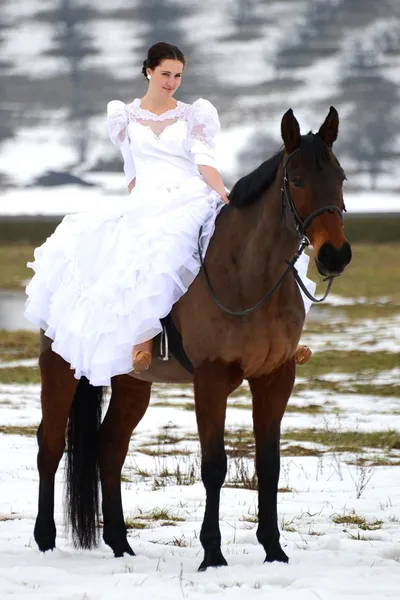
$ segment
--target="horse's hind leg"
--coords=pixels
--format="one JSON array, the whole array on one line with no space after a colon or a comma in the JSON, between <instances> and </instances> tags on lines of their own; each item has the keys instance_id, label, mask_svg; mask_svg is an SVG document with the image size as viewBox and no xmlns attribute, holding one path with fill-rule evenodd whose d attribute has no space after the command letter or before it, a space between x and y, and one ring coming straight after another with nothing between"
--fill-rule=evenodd
<instances>
[{"instance_id":1,"label":"horse's hind leg","mask_svg":"<svg viewBox=\"0 0 400 600\"><path fill-rule=\"evenodd\" d=\"M66 426L70 409L78 382L74 377L69 365L58 355L52 351L49 345L40 354L39 363L41 378L41 394L42 420L38 429L37 438L39 448L37 462L39 474L39 504L37 517L34 530L34 537L41 551L46 551L55 548L56 530L54 519L54 487L55 475L64 450Z\"/></svg>"},{"instance_id":2,"label":"horse's hind leg","mask_svg":"<svg viewBox=\"0 0 400 600\"><path fill-rule=\"evenodd\" d=\"M139 380L127 375L121 375L112 378L112 394L109 407L99 432L99 460L102 491L103 539L113 550L115 557L121 557L125 553L135 555L127 540L121 495L121 471L128 449L130 439L132 432L144 415L149 403L151 391L151 383Z\"/></svg>"},{"instance_id":3,"label":"horse's hind leg","mask_svg":"<svg viewBox=\"0 0 400 600\"><path fill-rule=\"evenodd\" d=\"M210 567L225 566L227 563L221 552L221 538L219 522L220 491L225 479L227 470L227 459L224 446L224 433L227 399L229 395L241 382L241 378L232 372L232 368L219 361L205 363L196 369L194 382L195 388L195 402L197 422L202 454L201 470L202 478L206 491L206 501L205 514L200 535L200 540L204 549L204 558L198 570L203 571Z\"/></svg>"},{"instance_id":4,"label":"horse's hind leg","mask_svg":"<svg viewBox=\"0 0 400 600\"><path fill-rule=\"evenodd\" d=\"M262 544L266 552L266 562L278 561L283 562L288 562L288 557L282 549L279 540L280 536L277 519L277 496L280 466L280 427L282 418L293 387L295 376L295 366L294 360L286 363L271 375L248 379L253 398L253 419L256 448L256 468L258 480L259 514L259 522L257 532L258 541Z\"/></svg>"}]
</instances>

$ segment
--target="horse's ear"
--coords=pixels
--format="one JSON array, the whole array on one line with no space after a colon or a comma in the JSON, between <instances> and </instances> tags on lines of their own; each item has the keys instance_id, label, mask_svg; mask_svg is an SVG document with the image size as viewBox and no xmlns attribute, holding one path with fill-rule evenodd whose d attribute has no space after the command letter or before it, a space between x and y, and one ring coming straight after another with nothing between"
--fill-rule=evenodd
<instances>
[{"instance_id":1,"label":"horse's ear","mask_svg":"<svg viewBox=\"0 0 400 600\"><path fill-rule=\"evenodd\" d=\"M289 109L283 116L281 124L281 133L282 137L286 150L289 154L299 147L301 140L300 129L299 124L293 113L292 109Z\"/></svg>"},{"instance_id":2,"label":"horse's ear","mask_svg":"<svg viewBox=\"0 0 400 600\"><path fill-rule=\"evenodd\" d=\"M332 105L324 122L320 128L318 134L327 145L332 148L333 144L336 140L338 135L339 123L339 116L337 111Z\"/></svg>"}]
</instances>

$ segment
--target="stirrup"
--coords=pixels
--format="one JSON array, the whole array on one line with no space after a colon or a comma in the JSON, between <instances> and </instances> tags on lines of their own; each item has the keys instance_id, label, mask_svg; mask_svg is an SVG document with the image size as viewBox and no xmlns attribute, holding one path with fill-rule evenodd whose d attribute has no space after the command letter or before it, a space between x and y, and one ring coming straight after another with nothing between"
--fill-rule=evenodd
<instances>
[{"instance_id":1,"label":"stirrup","mask_svg":"<svg viewBox=\"0 0 400 600\"><path fill-rule=\"evenodd\" d=\"M309 347L308 347L304 345L299 345L296 350L294 355L295 363L298 365L302 365L307 363L311 357L312 356L312 352Z\"/></svg>"}]
</instances>

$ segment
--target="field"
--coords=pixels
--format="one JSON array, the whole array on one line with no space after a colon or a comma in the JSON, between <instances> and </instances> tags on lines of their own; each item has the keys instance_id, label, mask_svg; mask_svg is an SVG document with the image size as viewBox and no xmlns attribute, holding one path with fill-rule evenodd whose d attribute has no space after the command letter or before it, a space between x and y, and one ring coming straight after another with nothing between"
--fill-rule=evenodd
<instances>
[{"instance_id":1,"label":"field","mask_svg":"<svg viewBox=\"0 0 400 600\"><path fill-rule=\"evenodd\" d=\"M278 511L283 547L292 560L288 565L263 565L264 552L256 539L257 503L250 398L245 384L229 400L226 441L230 464L221 502L221 529L224 553L230 567L199 574L195 571L203 555L198 537L204 509L204 493L200 478L200 464L192 390L189 386L154 386L150 408L133 435L122 478L124 507L130 542L138 557L114 558L105 544L92 553L74 550L64 526L62 507L63 469L58 470L56 489L57 550L42 557L37 549L32 534L37 502L36 448L35 430L40 419L37 333L0 331L0 570L0 597L99 599L137 597L149 598L204 597L209 594L257 597L261 594L276 599L314 599L397 598L400 580L400 392L399 380L400 316L400 244L357 244L353 246L354 258L346 273L335 282L330 302L312 308L302 339L315 351L312 360L298 371L296 386L282 424L282 460ZM0 246L0 288L17 289L30 275L24 264L32 256L32 246Z\"/></svg>"}]
</instances>

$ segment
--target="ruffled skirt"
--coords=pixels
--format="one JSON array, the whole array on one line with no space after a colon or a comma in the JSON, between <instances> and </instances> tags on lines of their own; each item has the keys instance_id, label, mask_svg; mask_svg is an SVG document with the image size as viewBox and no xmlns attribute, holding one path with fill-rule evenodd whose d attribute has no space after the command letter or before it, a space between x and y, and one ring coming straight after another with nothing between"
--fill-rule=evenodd
<instances>
[{"instance_id":1,"label":"ruffled skirt","mask_svg":"<svg viewBox=\"0 0 400 600\"><path fill-rule=\"evenodd\" d=\"M204 254L214 231L216 217L224 204L219 196L200 177L193 177L178 187L171 189L158 189L151 194L136 190L129 196L130 206L123 214L104 214L82 213L66 216L53 234L34 253L34 262L27 264L36 272L26 289L27 296L25 316L45 332L46 336L53 340L52 349L66 360L74 371L77 379L85 375L93 385L109 385L112 376L132 371L131 354L133 345L146 341L161 332L160 318L169 314L174 303L187 291L200 269L197 247L200 227L203 226L201 245ZM298 264L300 274L305 275L307 268L307 257Z\"/></svg>"}]
</instances>

